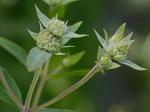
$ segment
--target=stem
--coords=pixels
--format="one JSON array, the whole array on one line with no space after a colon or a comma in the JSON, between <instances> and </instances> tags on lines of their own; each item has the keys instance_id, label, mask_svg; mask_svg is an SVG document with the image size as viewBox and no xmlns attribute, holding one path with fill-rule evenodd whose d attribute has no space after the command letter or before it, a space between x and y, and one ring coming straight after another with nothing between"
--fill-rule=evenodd
<instances>
[{"instance_id":1,"label":"stem","mask_svg":"<svg viewBox=\"0 0 150 112\"><path fill-rule=\"evenodd\" d=\"M32 81L28 94L26 99L25 106L24 105L25 110L29 108L31 103L32 97L36 86L40 75L41 69L41 68L38 70L37 70Z\"/></svg>"},{"instance_id":2,"label":"stem","mask_svg":"<svg viewBox=\"0 0 150 112\"><path fill-rule=\"evenodd\" d=\"M44 75L43 73L42 78L39 84L35 97L33 103L33 107L37 106L37 105L39 102L40 98L44 85L47 78L48 73L49 61L49 59L45 64L44 71Z\"/></svg>"},{"instance_id":3,"label":"stem","mask_svg":"<svg viewBox=\"0 0 150 112\"><path fill-rule=\"evenodd\" d=\"M36 111L37 111L47 107L57 102L62 99L66 96L73 92L83 85L93 77L97 71L97 65L95 65L89 72L89 73L78 82L76 83L66 90L51 100L35 108L33 108L35 112Z\"/></svg>"},{"instance_id":4,"label":"stem","mask_svg":"<svg viewBox=\"0 0 150 112\"><path fill-rule=\"evenodd\" d=\"M2 71L0 67L0 79L2 82L2 83L7 91L7 93L12 100L17 106L20 110L24 107L23 106L22 102L20 102L14 94L14 93L9 86L9 85L5 77L3 72Z\"/></svg>"}]
</instances>

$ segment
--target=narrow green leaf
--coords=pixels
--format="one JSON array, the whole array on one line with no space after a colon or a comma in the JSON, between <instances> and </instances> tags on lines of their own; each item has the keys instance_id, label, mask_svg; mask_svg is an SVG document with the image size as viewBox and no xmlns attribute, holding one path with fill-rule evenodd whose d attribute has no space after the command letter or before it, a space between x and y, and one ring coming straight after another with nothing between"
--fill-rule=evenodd
<instances>
[{"instance_id":1,"label":"narrow green leaf","mask_svg":"<svg viewBox=\"0 0 150 112\"><path fill-rule=\"evenodd\" d=\"M39 49L41 48L35 47L31 49L27 58L27 62L26 63L27 67L30 72L35 70L42 66L44 62L46 62L50 57L51 59L52 54L50 52L46 52L46 51Z\"/></svg>"},{"instance_id":2,"label":"narrow green leaf","mask_svg":"<svg viewBox=\"0 0 150 112\"><path fill-rule=\"evenodd\" d=\"M85 53L86 52L81 52L70 56L68 56L65 58L64 58L62 62L65 67L69 67L75 65L77 63L78 63Z\"/></svg>"},{"instance_id":3,"label":"narrow green leaf","mask_svg":"<svg viewBox=\"0 0 150 112\"><path fill-rule=\"evenodd\" d=\"M47 16L42 13L39 8L35 5L36 10L37 14L38 17L41 23L46 27L47 27L50 20Z\"/></svg>"},{"instance_id":4,"label":"narrow green leaf","mask_svg":"<svg viewBox=\"0 0 150 112\"><path fill-rule=\"evenodd\" d=\"M10 53L16 58L23 64L25 65L25 62L27 54L26 54L25 50L18 45L6 39L7 38L0 37L0 46Z\"/></svg>"},{"instance_id":5,"label":"narrow green leaf","mask_svg":"<svg viewBox=\"0 0 150 112\"><path fill-rule=\"evenodd\" d=\"M32 31L28 29L29 30L27 30L33 39L36 40L36 38L38 34L39 33L32 32Z\"/></svg>"},{"instance_id":6,"label":"narrow green leaf","mask_svg":"<svg viewBox=\"0 0 150 112\"><path fill-rule=\"evenodd\" d=\"M127 59L124 59L124 60L120 62L120 63L128 66L136 70L142 71L146 70L148 69L146 69L142 67L141 67L133 62Z\"/></svg>"},{"instance_id":7,"label":"narrow green leaf","mask_svg":"<svg viewBox=\"0 0 150 112\"><path fill-rule=\"evenodd\" d=\"M89 36L85 34L77 34L73 32L69 32L64 35L63 36L63 45L70 41L71 39L75 38L79 38Z\"/></svg>"},{"instance_id":8,"label":"narrow green leaf","mask_svg":"<svg viewBox=\"0 0 150 112\"><path fill-rule=\"evenodd\" d=\"M109 40L109 37L107 32L104 28L103 30L105 39L108 43Z\"/></svg>"},{"instance_id":9,"label":"narrow green leaf","mask_svg":"<svg viewBox=\"0 0 150 112\"><path fill-rule=\"evenodd\" d=\"M112 62L112 66L108 69L110 70L115 69L120 67L120 65L116 63Z\"/></svg>"},{"instance_id":10,"label":"narrow green leaf","mask_svg":"<svg viewBox=\"0 0 150 112\"><path fill-rule=\"evenodd\" d=\"M79 22L78 22L73 25L69 26L69 31L76 32L82 24L84 22L81 21Z\"/></svg>"},{"instance_id":11,"label":"narrow green leaf","mask_svg":"<svg viewBox=\"0 0 150 112\"><path fill-rule=\"evenodd\" d=\"M7 81L9 86L13 92L14 94L21 103L22 101L22 96L18 86L17 85L15 81L8 72L4 69L3 68L3 72Z\"/></svg>"},{"instance_id":12,"label":"narrow green leaf","mask_svg":"<svg viewBox=\"0 0 150 112\"><path fill-rule=\"evenodd\" d=\"M16 109L17 108L13 102L12 101L7 94L7 93L3 87L3 85L2 87L0 83L0 99L6 103L10 105Z\"/></svg>"},{"instance_id":13,"label":"narrow green leaf","mask_svg":"<svg viewBox=\"0 0 150 112\"><path fill-rule=\"evenodd\" d=\"M94 30L95 33L99 41L100 45L103 45L101 46L105 49L107 49L107 44L105 40L100 36L96 30Z\"/></svg>"},{"instance_id":14,"label":"narrow green leaf","mask_svg":"<svg viewBox=\"0 0 150 112\"><path fill-rule=\"evenodd\" d=\"M97 56L97 60L101 60L100 59L104 53L101 47L99 45Z\"/></svg>"},{"instance_id":15,"label":"narrow green leaf","mask_svg":"<svg viewBox=\"0 0 150 112\"><path fill-rule=\"evenodd\" d=\"M125 23L121 25L116 32L112 37L112 40L117 41L121 40L123 38L125 30L126 24L127 23Z\"/></svg>"},{"instance_id":16,"label":"narrow green leaf","mask_svg":"<svg viewBox=\"0 0 150 112\"><path fill-rule=\"evenodd\" d=\"M40 112L75 112L75 111L63 109L44 109L42 110L38 111Z\"/></svg>"},{"instance_id":17,"label":"narrow green leaf","mask_svg":"<svg viewBox=\"0 0 150 112\"><path fill-rule=\"evenodd\" d=\"M66 71L62 72L62 71L59 73L55 73L57 74L53 73L55 74L51 73L50 72L49 77L52 78L56 79L64 77L78 77L76 76L80 77L81 75L81 77L87 74L89 70L85 69L81 70L79 70L64 72Z\"/></svg>"},{"instance_id":18,"label":"narrow green leaf","mask_svg":"<svg viewBox=\"0 0 150 112\"><path fill-rule=\"evenodd\" d=\"M39 20L40 30L41 31L45 30L44 29L44 28L40 21Z\"/></svg>"}]
</instances>

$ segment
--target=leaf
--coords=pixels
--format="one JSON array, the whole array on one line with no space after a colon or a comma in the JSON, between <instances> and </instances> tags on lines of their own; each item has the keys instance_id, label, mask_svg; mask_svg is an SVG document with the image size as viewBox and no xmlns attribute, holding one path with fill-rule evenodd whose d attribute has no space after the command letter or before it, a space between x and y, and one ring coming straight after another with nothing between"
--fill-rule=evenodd
<instances>
[{"instance_id":1,"label":"leaf","mask_svg":"<svg viewBox=\"0 0 150 112\"><path fill-rule=\"evenodd\" d=\"M81 52L70 56L68 56L62 60L62 62L65 67L69 67L75 65L77 63L78 63L85 53L86 52Z\"/></svg>"},{"instance_id":2,"label":"leaf","mask_svg":"<svg viewBox=\"0 0 150 112\"><path fill-rule=\"evenodd\" d=\"M99 45L97 56L97 60L101 60L100 59L104 53L101 47Z\"/></svg>"},{"instance_id":3,"label":"leaf","mask_svg":"<svg viewBox=\"0 0 150 112\"><path fill-rule=\"evenodd\" d=\"M69 26L69 31L74 32L76 32L79 28L83 22L81 21L78 22L73 25Z\"/></svg>"},{"instance_id":4,"label":"leaf","mask_svg":"<svg viewBox=\"0 0 150 112\"><path fill-rule=\"evenodd\" d=\"M39 20L40 30L40 31L44 31L44 28L40 21Z\"/></svg>"},{"instance_id":5,"label":"leaf","mask_svg":"<svg viewBox=\"0 0 150 112\"><path fill-rule=\"evenodd\" d=\"M64 109L42 109L44 110L40 110L40 112L75 112L75 111Z\"/></svg>"},{"instance_id":6,"label":"leaf","mask_svg":"<svg viewBox=\"0 0 150 112\"><path fill-rule=\"evenodd\" d=\"M3 72L7 81L9 86L13 92L14 94L21 103L22 101L22 96L18 86L17 85L15 81L8 72L4 69L2 69ZM2 74L1 73L1 75L2 75Z\"/></svg>"},{"instance_id":7,"label":"leaf","mask_svg":"<svg viewBox=\"0 0 150 112\"><path fill-rule=\"evenodd\" d=\"M83 34L77 34L73 32L68 32L64 35L63 36L63 43L62 41L63 45L70 41L71 39L75 38L79 38L84 37L89 35Z\"/></svg>"},{"instance_id":8,"label":"leaf","mask_svg":"<svg viewBox=\"0 0 150 112\"><path fill-rule=\"evenodd\" d=\"M55 74L51 73L49 75L49 77L52 78L56 79L59 78L66 77L70 77L83 76L87 74L89 70L85 69L86 70L78 70L65 72L64 70L64 72L56 73L57 74L53 73Z\"/></svg>"},{"instance_id":9,"label":"leaf","mask_svg":"<svg viewBox=\"0 0 150 112\"><path fill-rule=\"evenodd\" d=\"M127 23L125 23L121 25L116 32L112 37L112 40L118 41L123 38L125 30L126 24Z\"/></svg>"},{"instance_id":10,"label":"leaf","mask_svg":"<svg viewBox=\"0 0 150 112\"><path fill-rule=\"evenodd\" d=\"M0 98L1 100L15 108L17 108L13 102L12 101L7 94L7 93L3 87L2 87L0 83Z\"/></svg>"},{"instance_id":11,"label":"leaf","mask_svg":"<svg viewBox=\"0 0 150 112\"><path fill-rule=\"evenodd\" d=\"M16 58L23 64L25 65L25 62L27 55L24 49L22 48L18 45L13 42L10 41L2 37L0 37L0 46L3 48L11 54Z\"/></svg>"},{"instance_id":12,"label":"leaf","mask_svg":"<svg viewBox=\"0 0 150 112\"><path fill-rule=\"evenodd\" d=\"M35 5L36 10L37 14L38 17L41 23L46 27L47 27L50 20L47 16L42 13L39 8Z\"/></svg>"},{"instance_id":13,"label":"leaf","mask_svg":"<svg viewBox=\"0 0 150 112\"><path fill-rule=\"evenodd\" d=\"M112 62L112 63L111 67L107 68L110 70L115 69L120 67L120 65L116 63Z\"/></svg>"},{"instance_id":14,"label":"leaf","mask_svg":"<svg viewBox=\"0 0 150 112\"><path fill-rule=\"evenodd\" d=\"M95 33L99 41L100 45L102 45L102 46L106 51L107 47L107 44L105 40L100 36L96 30L94 30Z\"/></svg>"},{"instance_id":15,"label":"leaf","mask_svg":"<svg viewBox=\"0 0 150 112\"><path fill-rule=\"evenodd\" d=\"M124 59L124 60L120 62L120 63L128 66L136 70L142 71L146 70L148 69L146 69L142 67L141 67L133 62L127 59Z\"/></svg>"},{"instance_id":16,"label":"leaf","mask_svg":"<svg viewBox=\"0 0 150 112\"><path fill-rule=\"evenodd\" d=\"M36 38L38 34L39 33L32 32L32 31L28 29L29 30L27 30L33 39L36 40Z\"/></svg>"},{"instance_id":17,"label":"leaf","mask_svg":"<svg viewBox=\"0 0 150 112\"><path fill-rule=\"evenodd\" d=\"M27 62L26 63L27 67L30 72L35 70L42 66L44 62L46 62L50 57L51 59L52 54L50 52L46 52L46 51L39 49L41 48L35 47L31 49L27 58Z\"/></svg>"},{"instance_id":18,"label":"leaf","mask_svg":"<svg viewBox=\"0 0 150 112\"><path fill-rule=\"evenodd\" d=\"M105 39L107 42L108 44L109 38L107 31L104 29L103 30Z\"/></svg>"}]
</instances>

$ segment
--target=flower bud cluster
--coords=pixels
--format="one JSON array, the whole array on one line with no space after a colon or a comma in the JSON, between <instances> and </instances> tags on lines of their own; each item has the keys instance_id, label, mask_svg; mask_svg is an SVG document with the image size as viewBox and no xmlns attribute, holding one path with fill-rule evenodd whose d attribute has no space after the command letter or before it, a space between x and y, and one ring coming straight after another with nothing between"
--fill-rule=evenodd
<instances>
[{"instance_id":1,"label":"flower bud cluster","mask_svg":"<svg viewBox=\"0 0 150 112\"><path fill-rule=\"evenodd\" d=\"M60 20L59 21L57 17L56 17L51 20L50 21L48 25L44 30L40 31L36 38L36 43L38 47L47 51L53 52L54 53L59 52L60 48L61 50L62 44L62 36L67 30L67 24Z\"/></svg>"},{"instance_id":2,"label":"flower bud cluster","mask_svg":"<svg viewBox=\"0 0 150 112\"><path fill-rule=\"evenodd\" d=\"M134 41L135 40L131 40L132 33L130 34L124 38L116 40L118 39L114 37L117 37L114 35L111 39L110 37L109 44L107 50L108 53L111 58L117 61L120 61L125 58L127 53L130 46Z\"/></svg>"},{"instance_id":3,"label":"flower bud cluster","mask_svg":"<svg viewBox=\"0 0 150 112\"><path fill-rule=\"evenodd\" d=\"M110 38L108 38L108 35L105 30L105 39L106 37L105 41L95 30L95 32L99 41L103 48L100 48L98 52L97 64L102 68L100 69L106 70L111 69L118 68L120 65L116 63L116 62L120 63L127 58L127 54L130 46L134 41L135 40L131 40L132 34L133 33L131 33L125 37L124 38L125 25L127 24L122 24L124 25L121 25L114 35Z\"/></svg>"}]
</instances>

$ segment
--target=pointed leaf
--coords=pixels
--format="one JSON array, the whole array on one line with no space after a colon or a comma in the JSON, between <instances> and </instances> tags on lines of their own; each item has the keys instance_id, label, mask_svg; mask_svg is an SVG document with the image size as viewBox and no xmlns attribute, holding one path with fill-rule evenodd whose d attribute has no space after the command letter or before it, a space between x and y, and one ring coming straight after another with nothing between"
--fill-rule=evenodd
<instances>
[{"instance_id":1,"label":"pointed leaf","mask_svg":"<svg viewBox=\"0 0 150 112\"><path fill-rule=\"evenodd\" d=\"M24 49L22 48L18 45L13 42L10 41L5 38L1 37L0 38L0 46L10 53L16 58L23 64L25 65L25 60L27 55Z\"/></svg>"},{"instance_id":2,"label":"pointed leaf","mask_svg":"<svg viewBox=\"0 0 150 112\"><path fill-rule=\"evenodd\" d=\"M17 108L15 104L13 102L9 97L7 94L6 90L5 90L1 84L0 85L0 99L6 103L10 105L16 109Z\"/></svg>"},{"instance_id":3,"label":"pointed leaf","mask_svg":"<svg viewBox=\"0 0 150 112\"><path fill-rule=\"evenodd\" d=\"M83 22L81 21L79 22L78 22L73 25L69 26L69 31L74 32L76 32L79 28Z\"/></svg>"},{"instance_id":4,"label":"pointed leaf","mask_svg":"<svg viewBox=\"0 0 150 112\"><path fill-rule=\"evenodd\" d=\"M22 101L22 96L18 86L17 85L15 81L8 72L4 69L2 69L2 71L4 74L9 86L13 92L14 94L21 103ZM4 75L2 74L0 74L0 75Z\"/></svg>"},{"instance_id":5,"label":"pointed leaf","mask_svg":"<svg viewBox=\"0 0 150 112\"><path fill-rule=\"evenodd\" d=\"M120 26L116 32L112 37L111 39L115 41L118 41L123 38L125 30L126 24L125 22L124 24Z\"/></svg>"},{"instance_id":6,"label":"pointed leaf","mask_svg":"<svg viewBox=\"0 0 150 112\"><path fill-rule=\"evenodd\" d=\"M35 5L36 10L37 14L38 17L41 23L46 27L47 27L50 20L47 16L42 13L39 8Z\"/></svg>"},{"instance_id":7,"label":"pointed leaf","mask_svg":"<svg viewBox=\"0 0 150 112\"><path fill-rule=\"evenodd\" d=\"M32 32L32 31L28 29L29 30L27 30L33 39L36 40L36 38L38 34L39 33Z\"/></svg>"},{"instance_id":8,"label":"pointed leaf","mask_svg":"<svg viewBox=\"0 0 150 112\"><path fill-rule=\"evenodd\" d=\"M87 74L89 70L85 69L86 70L79 70L64 72L66 71L62 72L62 71L59 73L50 73L49 76L50 78L59 79L57 78L70 77L78 77L76 76L80 77L81 75L81 77L86 75Z\"/></svg>"},{"instance_id":9,"label":"pointed leaf","mask_svg":"<svg viewBox=\"0 0 150 112\"><path fill-rule=\"evenodd\" d=\"M40 31L43 31L44 29L43 24L42 26L41 22L39 22L40 27Z\"/></svg>"},{"instance_id":10,"label":"pointed leaf","mask_svg":"<svg viewBox=\"0 0 150 112\"><path fill-rule=\"evenodd\" d=\"M107 32L104 28L103 30L105 39L108 43L109 37Z\"/></svg>"},{"instance_id":11,"label":"pointed leaf","mask_svg":"<svg viewBox=\"0 0 150 112\"><path fill-rule=\"evenodd\" d=\"M75 111L63 109L44 109L42 110L38 111L40 112L75 112Z\"/></svg>"},{"instance_id":12,"label":"pointed leaf","mask_svg":"<svg viewBox=\"0 0 150 112\"><path fill-rule=\"evenodd\" d=\"M75 65L77 63L78 63L85 53L86 52L81 52L70 56L68 56L65 58L64 58L62 62L65 67L69 67Z\"/></svg>"},{"instance_id":13,"label":"pointed leaf","mask_svg":"<svg viewBox=\"0 0 150 112\"><path fill-rule=\"evenodd\" d=\"M70 41L71 39L75 38L79 38L84 37L89 35L83 34L77 34L73 32L69 32L64 35L63 36L63 45Z\"/></svg>"},{"instance_id":14,"label":"pointed leaf","mask_svg":"<svg viewBox=\"0 0 150 112\"><path fill-rule=\"evenodd\" d=\"M105 40L100 36L96 30L94 30L95 33L99 41L100 45L102 45L102 46L106 51L107 47L107 44Z\"/></svg>"},{"instance_id":15,"label":"pointed leaf","mask_svg":"<svg viewBox=\"0 0 150 112\"><path fill-rule=\"evenodd\" d=\"M124 60L120 62L120 63L128 66L136 70L142 71L147 70L145 68L141 67L133 62L127 59L124 59Z\"/></svg>"},{"instance_id":16,"label":"pointed leaf","mask_svg":"<svg viewBox=\"0 0 150 112\"><path fill-rule=\"evenodd\" d=\"M99 45L97 56L97 60L101 60L100 59L104 53L101 47Z\"/></svg>"},{"instance_id":17,"label":"pointed leaf","mask_svg":"<svg viewBox=\"0 0 150 112\"><path fill-rule=\"evenodd\" d=\"M41 48L35 47L31 49L27 58L27 67L30 72L35 70L42 66L44 63L45 62L50 58L51 58L52 54L50 52L46 52L46 51L39 49Z\"/></svg>"},{"instance_id":18,"label":"pointed leaf","mask_svg":"<svg viewBox=\"0 0 150 112\"><path fill-rule=\"evenodd\" d=\"M121 66L119 64L112 62L112 65L109 69L109 70L119 68Z\"/></svg>"}]
</instances>

